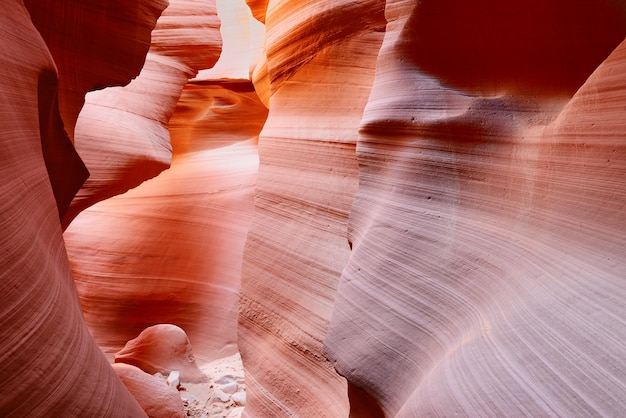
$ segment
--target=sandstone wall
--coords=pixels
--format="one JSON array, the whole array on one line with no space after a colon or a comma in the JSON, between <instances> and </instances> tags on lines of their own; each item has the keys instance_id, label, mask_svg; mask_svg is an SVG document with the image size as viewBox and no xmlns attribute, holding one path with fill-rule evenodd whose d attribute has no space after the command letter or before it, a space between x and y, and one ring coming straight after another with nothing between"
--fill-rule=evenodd
<instances>
[{"instance_id":1,"label":"sandstone wall","mask_svg":"<svg viewBox=\"0 0 626 418\"><path fill-rule=\"evenodd\" d=\"M338 279L350 252L346 234L349 209L357 186L357 164L355 150L358 126L371 86L376 55L382 39L383 19L383 1L369 1L360 3L327 1L298 3L279 1L271 2L265 13L266 33L266 59L255 69L255 86L269 95L269 115L259 139L260 168L256 192L254 220L248 234L243 261L239 324L239 345L246 373L247 397L246 416L346 416L348 409L345 381L337 375L322 354L322 344L331 314Z\"/></svg>"},{"instance_id":2,"label":"sandstone wall","mask_svg":"<svg viewBox=\"0 0 626 418\"><path fill-rule=\"evenodd\" d=\"M174 323L187 331L200 365L240 350L246 374L246 416L358 417L471 416L622 416L626 410L624 298L626 170L626 5L620 0L532 0L509 4L492 0L334 0L286 1L244 0L180 0L164 1L90 1L11 0L0 14L1 182L0 219L0 416L143 416L142 411L106 361L129 340L156 323Z\"/></svg>"},{"instance_id":3,"label":"sandstone wall","mask_svg":"<svg viewBox=\"0 0 626 418\"><path fill-rule=\"evenodd\" d=\"M626 14L618 2L530 2L502 5L491 2L423 1L386 1L387 32L379 55L375 82L361 124L357 150L360 167L358 189L350 217L350 237L354 247L342 276L325 345L327 356L351 384L352 406L355 410L376 404L386 416L551 416L619 415L624 412L623 321L624 226L625 130L623 110L625 80L623 72Z\"/></svg>"},{"instance_id":4,"label":"sandstone wall","mask_svg":"<svg viewBox=\"0 0 626 418\"><path fill-rule=\"evenodd\" d=\"M47 37L51 34L66 39L63 26L56 27L62 32L37 31L27 9L21 1L8 0L0 13L0 33L2 53L0 57L0 85L2 133L0 137L0 176L2 180L0 206L0 252L1 256L0 291L0 415L8 417L39 416L123 417L128 416L146 416L116 376L90 335L83 321L80 306L64 246L59 218L85 173L78 164L69 138L63 128L62 110L66 92L57 89L70 70L72 58L56 65L48 48L54 51L59 44ZM146 38L164 4L156 2L141 15L134 15L134 10L144 7L137 2L128 2L118 10L134 16L130 24L137 39ZM117 79L95 75L91 80L98 83L128 82L130 75L139 72L141 50L140 46L131 50L135 54L126 67L119 61L115 62L124 70ZM91 18L87 12L68 3L56 6L54 13L84 24ZM68 170L58 178L53 172L61 167ZM106 53L93 44L94 53ZM28 2L32 12L39 4ZM111 38L112 46L119 39ZM53 26L60 22L50 20Z\"/></svg>"},{"instance_id":5,"label":"sandstone wall","mask_svg":"<svg viewBox=\"0 0 626 418\"><path fill-rule=\"evenodd\" d=\"M84 199L102 199L104 194L115 194L141 183L126 193L101 202L81 212L65 232L68 251L87 323L97 342L109 357L148 326L160 323L173 323L183 328L189 336L196 356L202 363L237 352L237 306L243 245L252 215L253 194L258 168L256 141L267 113L247 78L214 79L210 71L188 83L188 78L216 63L220 51L221 39L215 2L172 1L157 25L143 72L129 86L108 92L103 91L90 94L78 124L84 134L85 145L77 148L97 169L77 197L77 209L85 204ZM160 153L168 169L148 181L153 174L149 153ZM231 44L241 52L250 48L250 39L245 37ZM225 63L228 68L249 72L249 62L238 65Z\"/></svg>"}]
</instances>

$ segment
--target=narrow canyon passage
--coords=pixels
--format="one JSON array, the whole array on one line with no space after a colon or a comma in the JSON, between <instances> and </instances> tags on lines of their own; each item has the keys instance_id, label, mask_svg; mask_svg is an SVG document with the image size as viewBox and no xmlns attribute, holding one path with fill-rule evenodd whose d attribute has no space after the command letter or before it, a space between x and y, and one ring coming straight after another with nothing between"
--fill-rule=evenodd
<instances>
[{"instance_id":1,"label":"narrow canyon passage","mask_svg":"<svg viewBox=\"0 0 626 418\"><path fill-rule=\"evenodd\" d=\"M316 417L529 416L623 416L626 410L626 4L621 0L533 0L508 4L495 0L168 0L10 0L0 14L0 178L0 415L10 417Z\"/></svg>"}]
</instances>

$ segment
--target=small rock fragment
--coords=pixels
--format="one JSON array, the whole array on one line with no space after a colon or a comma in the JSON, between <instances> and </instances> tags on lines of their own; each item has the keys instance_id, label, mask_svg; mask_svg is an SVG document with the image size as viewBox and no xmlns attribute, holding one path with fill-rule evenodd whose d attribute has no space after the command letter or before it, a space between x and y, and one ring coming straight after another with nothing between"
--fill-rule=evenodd
<instances>
[{"instance_id":1,"label":"small rock fragment","mask_svg":"<svg viewBox=\"0 0 626 418\"><path fill-rule=\"evenodd\" d=\"M176 388L180 385L180 372L176 370L173 370L169 375L166 381L166 384L171 387Z\"/></svg>"},{"instance_id":2,"label":"small rock fragment","mask_svg":"<svg viewBox=\"0 0 626 418\"><path fill-rule=\"evenodd\" d=\"M238 384L235 382L231 382L224 384L220 385L220 390L225 393L228 394L234 394L238 389Z\"/></svg>"},{"instance_id":3,"label":"small rock fragment","mask_svg":"<svg viewBox=\"0 0 626 418\"><path fill-rule=\"evenodd\" d=\"M244 392L238 392L234 394L233 394L231 398L235 403L235 404L240 406L244 406L246 402L246 393Z\"/></svg>"}]
</instances>

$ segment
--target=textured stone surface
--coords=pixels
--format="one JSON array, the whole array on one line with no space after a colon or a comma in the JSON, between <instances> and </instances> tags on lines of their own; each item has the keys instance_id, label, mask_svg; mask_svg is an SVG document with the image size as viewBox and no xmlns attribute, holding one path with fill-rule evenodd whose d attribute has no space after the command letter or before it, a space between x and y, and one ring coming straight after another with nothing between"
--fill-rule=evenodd
<instances>
[{"instance_id":1,"label":"textured stone surface","mask_svg":"<svg viewBox=\"0 0 626 418\"><path fill-rule=\"evenodd\" d=\"M155 176L170 165L172 154L168 125L183 88L189 78L195 76L199 69L211 67L217 60L221 50L220 24L214 0L197 1L185 0L171 0L152 33L152 42L142 70L138 77L125 87L113 87L89 93L77 124L75 146L90 172L90 176L73 200L64 221L65 227L81 211L97 202L122 193Z\"/></svg>"},{"instance_id":2,"label":"textured stone surface","mask_svg":"<svg viewBox=\"0 0 626 418\"><path fill-rule=\"evenodd\" d=\"M137 75L143 65L150 42L150 34L159 16L168 3L164 0L94 0L86 4L79 0L65 1L61 4L53 0L24 0L32 21L48 46L58 72L58 81L47 78L40 84L59 92L54 104L59 108L62 121L55 122L63 125L67 134L60 137L42 138L44 157L61 217L63 217L76 192L87 178L88 174L82 161L77 156L72 145L76 122L87 92L109 86L124 85Z\"/></svg>"},{"instance_id":3,"label":"textured stone surface","mask_svg":"<svg viewBox=\"0 0 626 418\"><path fill-rule=\"evenodd\" d=\"M206 377L197 366L190 341L182 328L172 324L158 324L145 329L135 338L127 342L125 346L114 355L114 362L128 364L138 367L145 372L151 374L159 373L167 375L175 371L184 382L199 383L205 381Z\"/></svg>"},{"instance_id":4,"label":"textured stone surface","mask_svg":"<svg viewBox=\"0 0 626 418\"><path fill-rule=\"evenodd\" d=\"M247 416L407 417L424 416L622 416L626 414L625 324L626 82L626 4L620 0L532 0L510 3L487 0L323 0L298 2L257 0L174 1L149 35L165 1L9 0L0 14L0 194L0 416L143 416L141 408L106 362L129 340L151 325L170 322L187 330L201 371L240 348L245 370L246 399L240 372L201 384L204 408L188 388L187 411L240 415L244 402ZM157 380L123 364L115 367L139 378L132 391L139 400ZM136 357L152 346L134 341L120 356ZM177 395L170 389L169 400L149 399L159 413L172 416L165 406ZM65 214L86 173L73 141L92 175Z\"/></svg>"},{"instance_id":5,"label":"textured stone surface","mask_svg":"<svg viewBox=\"0 0 626 418\"><path fill-rule=\"evenodd\" d=\"M174 388L167 385L156 377L149 374L135 366L123 363L117 363L113 365L113 369L134 397L145 412L151 418L182 418L186 416L184 412L183 403L178 391Z\"/></svg>"},{"instance_id":6,"label":"textured stone surface","mask_svg":"<svg viewBox=\"0 0 626 418\"><path fill-rule=\"evenodd\" d=\"M348 410L345 381L335 374L331 366L322 356L322 343L330 317L337 281L349 254L346 232L349 207L357 186L357 166L354 149L359 121L372 83L375 58L382 38L383 18L383 1L368 1L355 8L352 2L306 2L296 5L292 2L281 1L272 3L266 15L267 33L266 43L268 79L271 83L270 112L259 140L260 169L256 193L254 221L249 232L244 257L240 305L239 346L246 373L247 399L244 416L345 416ZM324 29L333 24L341 33L326 33Z\"/></svg>"},{"instance_id":7,"label":"textured stone surface","mask_svg":"<svg viewBox=\"0 0 626 418\"><path fill-rule=\"evenodd\" d=\"M256 97L248 80L228 84L196 83L187 86L172 121L173 158L171 168L127 193L96 204L79 215L66 231L65 237L86 320L94 336L106 353L114 353L146 327L159 323L172 323L182 327L188 334L197 357L204 362L236 352L236 316L242 253L246 234L251 219L258 162L256 140L267 111ZM237 132L229 131L242 115L246 122L238 124Z\"/></svg>"},{"instance_id":8,"label":"textured stone surface","mask_svg":"<svg viewBox=\"0 0 626 418\"><path fill-rule=\"evenodd\" d=\"M57 69L43 39L32 23L28 12L21 1L8 0L0 13L0 100L1 104L0 167L0 228L0 379L0 415L7 417L40 416L97 417L145 416L141 409L116 376L85 327L64 246L52 181L49 176L42 144L59 144L58 138L69 141L62 129L61 117L56 103ZM145 36L150 24L135 28L137 37ZM80 18L80 10L69 8L65 11ZM66 148L52 150L60 156Z\"/></svg>"},{"instance_id":9,"label":"textured stone surface","mask_svg":"<svg viewBox=\"0 0 626 418\"><path fill-rule=\"evenodd\" d=\"M359 188L351 212L350 233L354 248L341 280L326 343L326 354L353 386L365 388L365 396L354 396L355 405L378 403L387 416L562 416L623 415L625 402L624 336L624 274L626 264L624 229L626 125L623 112L626 89L624 45L617 46L626 34L626 15L618 2L523 2L498 9L495 1L466 2L426 0L419 2L387 1L386 15L389 22L379 57L376 78L361 126L357 149L360 167Z\"/></svg>"},{"instance_id":10,"label":"textured stone surface","mask_svg":"<svg viewBox=\"0 0 626 418\"><path fill-rule=\"evenodd\" d=\"M173 156L170 169L124 194L99 203L81 213L66 230L65 237L86 320L95 338L106 353L111 356L146 327L160 323L171 323L182 327L188 334L200 363L235 353L237 336L237 306L243 246L253 210L253 194L258 165L257 138L268 111L259 101L248 79L206 79L199 76L185 86L169 125ZM218 32L215 25L196 29ZM225 68L238 68L236 64L225 62ZM165 49L163 54L179 54ZM244 69L247 74L249 63L245 61ZM169 39L164 29L163 39Z\"/></svg>"}]
</instances>

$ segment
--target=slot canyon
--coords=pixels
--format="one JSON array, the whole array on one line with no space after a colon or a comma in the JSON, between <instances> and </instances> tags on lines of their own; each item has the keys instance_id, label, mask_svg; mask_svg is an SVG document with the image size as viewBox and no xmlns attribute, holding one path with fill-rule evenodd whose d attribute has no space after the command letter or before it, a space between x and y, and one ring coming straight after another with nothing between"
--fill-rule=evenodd
<instances>
[{"instance_id":1,"label":"slot canyon","mask_svg":"<svg viewBox=\"0 0 626 418\"><path fill-rule=\"evenodd\" d=\"M302 417L306 418L517 417L626 417L626 0L183 0L6 0L0 15L0 412L1 417Z\"/></svg>"}]
</instances>

